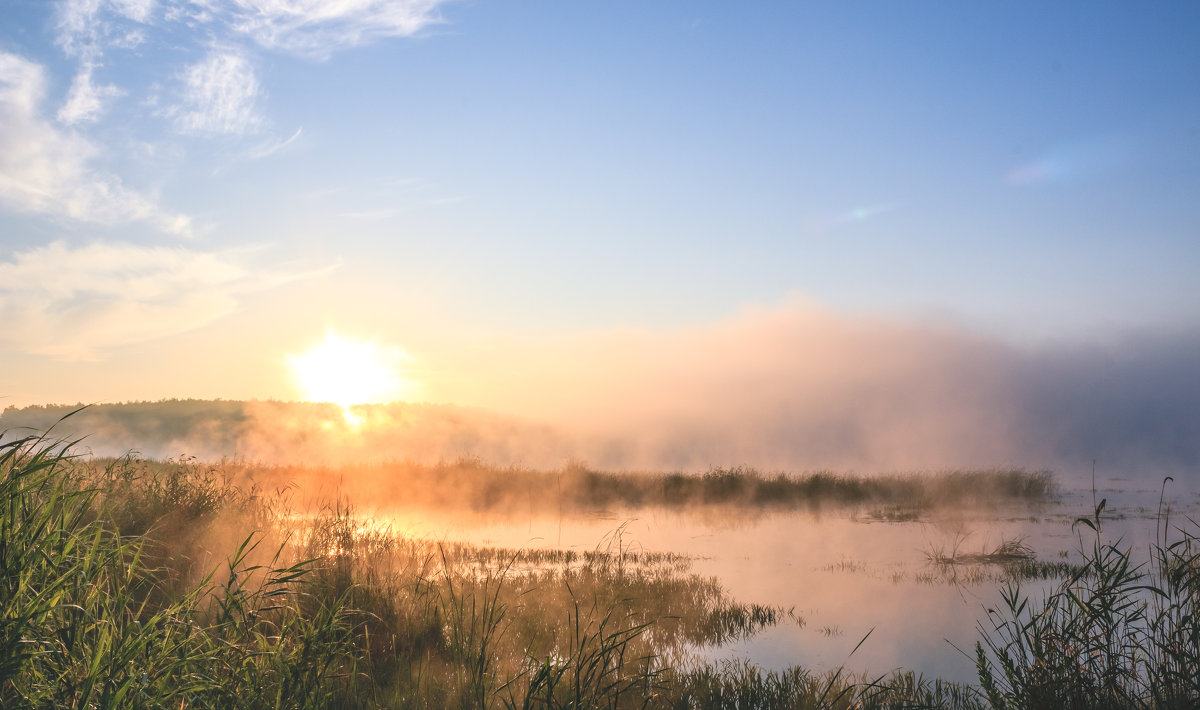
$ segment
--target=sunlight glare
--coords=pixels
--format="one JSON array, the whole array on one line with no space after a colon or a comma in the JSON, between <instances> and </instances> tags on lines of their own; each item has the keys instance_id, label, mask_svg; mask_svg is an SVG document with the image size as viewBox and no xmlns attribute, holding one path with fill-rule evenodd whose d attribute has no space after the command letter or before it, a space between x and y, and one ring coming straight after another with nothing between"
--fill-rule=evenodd
<instances>
[{"instance_id":1,"label":"sunlight glare","mask_svg":"<svg viewBox=\"0 0 1200 710\"><path fill-rule=\"evenodd\" d=\"M400 395L407 385L400 373L400 364L409 357L399 347L385 347L369 341L356 341L342 338L330 331L324 341L301 354L288 356L288 364L294 381L308 401L336 403L342 407L348 423L354 424L361 420L349 411L352 405L386 402Z\"/></svg>"}]
</instances>

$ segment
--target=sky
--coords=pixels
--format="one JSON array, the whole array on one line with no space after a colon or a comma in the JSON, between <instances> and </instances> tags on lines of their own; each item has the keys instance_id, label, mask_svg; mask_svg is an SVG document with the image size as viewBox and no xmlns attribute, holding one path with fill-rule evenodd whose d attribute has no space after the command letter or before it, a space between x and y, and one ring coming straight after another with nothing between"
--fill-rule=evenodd
<instances>
[{"instance_id":1,"label":"sky","mask_svg":"<svg viewBox=\"0 0 1200 710\"><path fill-rule=\"evenodd\" d=\"M676 2L509 2L417 0L0 0L0 402L13 405L171 398L296 399L305 396L290 365L325 341L370 347L400 374L379 397L450 402L550 417L614 390L658 413L655 384L684 370L716 392L750 381L809 382L885 343L939 343L959 361L1038 359L1037 372L1086 370L1054 363L1101 351L1109 364L1153 352L1188 352L1200 319L1200 7L1194 3ZM808 364L794 347L798 327L809 341L842 343L844 349ZM879 350L856 384L896 372ZM1186 392L1197 382L1196 370L1180 364Z\"/></svg>"}]
</instances>

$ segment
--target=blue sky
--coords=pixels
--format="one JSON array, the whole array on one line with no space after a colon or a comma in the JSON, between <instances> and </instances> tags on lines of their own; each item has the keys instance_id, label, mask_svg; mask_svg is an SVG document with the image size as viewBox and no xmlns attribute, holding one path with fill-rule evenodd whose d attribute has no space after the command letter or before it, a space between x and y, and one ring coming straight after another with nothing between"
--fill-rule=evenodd
<instances>
[{"instance_id":1,"label":"blue sky","mask_svg":"<svg viewBox=\"0 0 1200 710\"><path fill-rule=\"evenodd\" d=\"M0 4L0 286L2 391L15 402L185 397L291 397L280 363L331 329L405 349L427 374L473 366L467 352L481 342L579 338L607 332L667 333L735 320L749 309L817 308L840 317L943 326L1021 347L1131 332L1193 330L1200 316L1200 7L1193 3L847 3L306 1L302 0L3 0ZM431 385L427 397L472 399L461 387Z\"/></svg>"}]
</instances>

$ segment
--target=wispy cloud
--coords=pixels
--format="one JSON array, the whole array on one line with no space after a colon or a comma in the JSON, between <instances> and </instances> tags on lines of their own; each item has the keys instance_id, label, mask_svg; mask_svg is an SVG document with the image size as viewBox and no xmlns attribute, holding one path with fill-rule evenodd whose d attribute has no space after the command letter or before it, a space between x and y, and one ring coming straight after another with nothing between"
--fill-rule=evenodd
<instances>
[{"instance_id":1,"label":"wispy cloud","mask_svg":"<svg viewBox=\"0 0 1200 710\"><path fill-rule=\"evenodd\" d=\"M0 262L0 317L6 325L0 337L9 347L66 360L96 360L104 349L168 336L198 328L237 309L241 297L328 270L311 268L273 271L250 263L250 250L209 253L186 249L98 243L77 247L57 242L13 255L11 261Z\"/></svg>"},{"instance_id":2,"label":"wispy cloud","mask_svg":"<svg viewBox=\"0 0 1200 710\"><path fill-rule=\"evenodd\" d=\"M96 85L91 81L96 65L89 61L83 63L73 81L65 102L58 112L57 117L60 122L70 125L97 120L105 108L105 101L121 96L123 92L117 87L110 85Z\"/></svg>"},{"instance_id":3,"label":"wispy cloud","mask_svg":"<svg viewBox=\"0 0 1200 710\"><path fill-rule=\"evenodd\" d=\"M123 185L118 177L91 167L100 152L91 142L74 132L61 130L40 114L47 90L43 67L17 55L0 52L0 161L0 203L20 211L44 213L97 223L112 224L135 220L149 221L165 231L182 235L191 232L188 217L163 210L151 197Z\"/></svg>"},{"instance_id":4,"label":"wispy cloud","mask_svg":"<svg viewBox=\"0 0 1200 710\"><path fill-rule=\"evenodd\" d=\"M339 50L390 37L413 36L429 26L443 22L438 10L447 0L163 0L61 0L57 6L57 43L68 56L94 60L107 49L136 46L145 40L147 29L158 23L206 26L217 40L229 40L234 35L245 36L261 47L286 51L322 59Z\"/></svg>"},{"instance_id":5,"label":"wispy cloud","mask_svg":"<svg viewBox=\"0 0 1200 710\"><path fill-rule=\"evenodd\" d=\"M276 138L263 142L247 151L246 157L252 160L262 159L270 156L286 148L300 138L302 131L302 127L296 130L291 136L285 139Z\"/></svg>"},{"instance_id":6,"label":"wispy cloud","mask_svg":"<svg viewBox=\"0 0 1200 710\"><path fill-rule=\"evenodd\" d=\"M125 184L118 169L109 163L113 157L88 131L125 94L134 98L119 107L137 107L167 121L178 133L209 138L257 139L258 145L239 139L243 157L256 160L280 151L299 138L299 130L288 139L262 140L270 127L264 111L266 93L256 69L256 48L277 49L321 60L336 51L389 37L409 36L441 20L437 12L444 0L59 0L53 4L55 43L75 65L69 88L55 108L46 109L48 91L47 68L16 54L0 52L0 208L104 224L146 221L172 234L190 234L189 218L164 210L152 193ZM192 64L151 66L147 84L139 87L100 77L133 77L120 71L121 62L137 59L128 53L159 34L184 52L158 56L190 56Z\"/></svg>"},{"instance_id":7,"label":"wispy cloud","mask_svg":"<svg viewBox=\"0 0 1200 710\"><path fill-rule=\"evenodd\" d=\"M431 25L441 22L438 10L445 0L200 0L196 3L206 9L213 20L226 22L234 31L248 36L263 47L288 51L322 59L339 49L355 46L386 37L411 36Z\"/></svg>"},{"instance_id":8,"label":"wispy cloud","mask_svg":"<svg viewBox=\"0 0 1200 710\"><path fill-rule=\"evenodd\" d=\"M146 37L139 25L151 22L157 0L64 0L57 5L57 43L68 56L82 57L85 61L97 59L108 48L129 48L141 44Z\"/></svg>"},{"instance_id":9,"label":"wispy cloud","mask_svg":"<svg viewBox=\"0 0 1200 710\"><path fill-rule=\"evenodd\" d=\"M140 46L151 33L186 29L180 36L215 46L203 59L184 68L166 67L168 83L171 73L181 84L178 101L159 111L181 133L205 136L244 136L255 132L266 124L261 112L262 87L254 69L252 43L267 49L287 51L321 61L337 51L389 37L410 36L441 20L437 12L444 0L60 0L56 6L57 45L79 63L69 96L59 112L59 120L69 126L97 119L107 102L126 89L93 83L93 73L108 52Z\"/></svg>"},{"instance_id":10,"label":"wispy cloud","mask_svg":"<svg viewBox=\"0 0 1200 710\"><path fill-rule=\"evenodd\" d=\"M238 52L229 50L219 50L211 53L203 60L186 68L182 74L183 88L183 103L170 109L168 113L174 117L176 126L181 132L193 134L221 134L244 135L257 129L263 122L256 108L260 85L250 61Z\"/></svg>"}]
</instances>

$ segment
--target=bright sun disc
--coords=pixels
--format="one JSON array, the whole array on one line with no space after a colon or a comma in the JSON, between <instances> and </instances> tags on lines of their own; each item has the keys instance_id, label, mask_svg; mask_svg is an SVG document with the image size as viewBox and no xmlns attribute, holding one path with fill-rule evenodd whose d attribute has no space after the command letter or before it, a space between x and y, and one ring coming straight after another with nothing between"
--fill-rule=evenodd
<instances>
[{"instance_id":1,"label":"bright sun disc","mask_svg":"<svg viewBox=\"0 0 1200 710\"><path fill-rule=\"evenodd\" d=\"M401 362L406 359L405 353L398 347L382 347L374 343L354 341L340 338L336 333L329 332L325 341L302 354L289 356L288 364L294 379L308 401L336 403L346 409L352 405L383 402L400 394L404 384L399 371Z\"/></svg>"}]
</instances>

